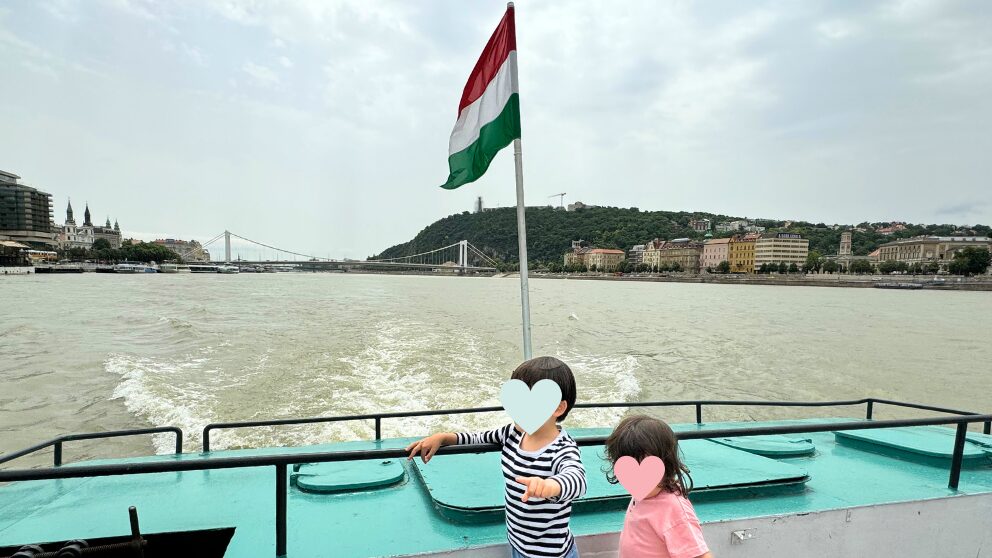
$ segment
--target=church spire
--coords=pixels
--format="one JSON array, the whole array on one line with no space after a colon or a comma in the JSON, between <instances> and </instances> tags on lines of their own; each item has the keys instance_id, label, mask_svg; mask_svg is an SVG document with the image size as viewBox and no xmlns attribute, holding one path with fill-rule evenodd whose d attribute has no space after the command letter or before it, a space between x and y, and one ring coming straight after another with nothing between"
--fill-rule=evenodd
<instances>
[{"instance_id":1,"label":"church spire","mask_svg":"<svg viewBox=\"0 0 992 558\"><path fill-rule=\"evenodd\" d=\"M105 228L109 228L111 227L111 223L109 217L109 215L106 220Z\"/></svg>"},{"instance_id":2,"label":"church spire","mask_svg":"<svg viewBox=\"0 0 992 558\"><path fill-rule=\"evenodd\" d=\"M84 222L83 226L87 226L92 227L93 225L92 226L90 211L88 207L88 201L86 204L84 215Z\"/></svg>"},{"instance_id":3,"label":"church spire","mask_svg":"<svg viewBox=\"0 0 992 558\"><path fill-rule=\"evenodd\" d=\"M117 220L115 218L114 225L114 230L118 232L120 232L120 228Z\"/></svg>"},{"instance_id":4,"label":"church spire","mask_svg":"<svg viewBox=\"0 0 992 558\"><path fill-rule=\"evenodd\" d=\"M66 218L65 225L75 225L73 214L73 210L71 204L71 199L70 199L67 207L66 214Z\"/></svg>"}]
</instances>

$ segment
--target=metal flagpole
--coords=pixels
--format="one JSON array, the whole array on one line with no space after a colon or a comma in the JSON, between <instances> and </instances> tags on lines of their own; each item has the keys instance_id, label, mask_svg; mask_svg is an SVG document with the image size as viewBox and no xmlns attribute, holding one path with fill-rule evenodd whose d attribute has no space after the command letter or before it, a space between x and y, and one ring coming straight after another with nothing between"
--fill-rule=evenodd
<instances>
[{"instance_id":1,"label":"metal flagpole","mask_svg":"<svg viewBox=\"0 0 992 558\"><path fill-rule=\"evenodd\" d=\"M528 265L526 235L525 208L523 186L521 139L517 137L514 141L514 152L516 187L519 266L521 286L521 301L524 357L526 361L532 358L531 331L529 304L528 271ZM512 57L511 62L510 73L512 86L514 91L519 91L516 57ZM508 9L513 9L513 2L507 4Z\"/></svg>"}]
</instances>

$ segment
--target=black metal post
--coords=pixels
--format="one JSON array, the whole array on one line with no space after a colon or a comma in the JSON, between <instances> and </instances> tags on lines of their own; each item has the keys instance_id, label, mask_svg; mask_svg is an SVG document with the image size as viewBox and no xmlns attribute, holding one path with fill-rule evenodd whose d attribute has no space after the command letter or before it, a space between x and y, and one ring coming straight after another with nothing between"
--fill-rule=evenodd
<instances>
[{"instance_id":1,"label":"black metal post","mask_svg":"<svg viewBox=\"0 0 992 558\"><path fill-rule=\"evenodd\" d=\"M701 425L702 421L702 406L700 403L696 403L698 404L695 404L696 416L696 423Z\"/></svg>"},{"instance_id":2,"label":"black metal post","mask_svg":"<svg viewBox=\"0 0 992 558\"><path fill-rule=\"evenodd\" d=\"M276 473L276 554L281 557L287 554L286 546L287 515L287 472L285 464L275 465Z\"/></svg>"},{"instance_id":3,"label":"black metal post","mask_svg":"<svg viewBox=\"0 0 992 558\"><path fill-rule=\"evenodd\" d=\"M992 421L987 421L984 423L983 432L984 434L988 435L992 434Z\"/></svg>"},{"instance_id":4,"label":"black metal post","mask_svg":"<svg viewBox=\"0 0 992 558\"><path fill-rule=\"evenodd\" d=\"M866 417L867 420L871 420L873 417L873 405L874 401L872 400L868 400L867 404Z\"/></svg>"},{"instance_id":5,"label":"black metal post","mask_svg":"<svg viewBox=\"0 0 992 558\"><path fill-rule=\"evenodd\" d=\"M210 452L210 437L211 425L207 425L203 430L202 436L202 440L203 452Z\"/></svg>"},{"instance_id":6,"label":"black metal post","mask_svg":"<svg viewBox=\"0 0 992 558\"><path fill-rule=\"evenodd\" d=\"M60 440L54 443L54 453L53 458L54 462L54 466L62 466L62 441Z\"/></svg>"},{"instance_id":7,"label":"black metal post","mask_svg":"<svg viewBox=\"0 0 992 558\"><path fill-rule=\"evenodd\" d=\"M949 482L949 488L953 490L958 490L959 480L963 458L964 445L968 427L967 423L962 422L958 424L955 439L951 467Z\"/></svg>"},{"instance_id":8,"label":"black metal post","mask_svg":"<svg viewBox=\"0 0 992 558\"><path fill-rule=\"evenodd\" d=\"M183 434L181 430L177 430L176 433L176 447L175 454L183 454Z\"/></svg>"},{"instance_id":9,"label":"black metal post","mask_svg":"<svg viewBox=\"0 0 992 558\"><path fill-rule=\"evenodd\" d=\"M381 417L376 416L375 419L375 441L381 441Z\"/></svg>"}]
</instances>

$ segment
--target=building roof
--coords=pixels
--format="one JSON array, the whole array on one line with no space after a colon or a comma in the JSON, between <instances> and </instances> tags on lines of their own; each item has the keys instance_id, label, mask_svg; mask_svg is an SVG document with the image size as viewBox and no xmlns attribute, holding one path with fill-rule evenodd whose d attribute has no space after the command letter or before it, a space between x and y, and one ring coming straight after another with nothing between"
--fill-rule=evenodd
<instances>
[{"instance_id":1,"label":"building roof","mask_svg":"<svg viewBox=\"0 0 992 558\"><path fill-rule=\"evenodd\" d=\"M15 241L5 240L0 240L0 246L11 248L29 249L30 247L21 243Z\"/></svg>"},{"instance_id":2,"label":"building roof","mask_svg":"<svg viewBox=\"0 0 992 558\"><path fill-rule=\"evenodd\" d=\"M624 252L622 250L612 249L600 249L592 249L587 253L596 254L615 254L624 255Z\"/></svg>"},{"instance_id":3,"label":"building roof","mask_svg":"<svg viewBox=\"0 0 992 558\"><path fill-rule=\"evenodd\" d=\"M706 240L704 244L707 245L726 244L730 244L731 238L727 238L722 238Z\"/></svg>"}]
</instances>

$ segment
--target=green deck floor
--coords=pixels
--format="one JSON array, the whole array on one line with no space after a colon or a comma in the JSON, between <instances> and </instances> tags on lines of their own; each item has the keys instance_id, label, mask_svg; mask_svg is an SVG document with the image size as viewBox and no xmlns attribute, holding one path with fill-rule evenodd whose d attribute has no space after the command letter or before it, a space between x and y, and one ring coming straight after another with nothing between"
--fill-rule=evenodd
<instances>
[{"instance_id":1,"label":"green deck floor","mask_svg":"<svg viewBox=\"0 0 992 558\"><path fill-rule=\"evenodd\" d=\"M0 546L36 542L128 534L127 506L137 505L144 533L236 526L227 556L272 558L274 554L274 468L267 467L14 483L0 487ZM444 518L435 510L431 496L412 463L405 463L404 481L386 488L354 493L310 494L291 487L288 500L288 555L295 557L333 556L338 558L413 554L503 543L506 529L497 517L469 524ZM716 498L695 498L697 514L703 522L773 515L804 513L840 508L953 496L957 494L992 493L992 461L962 470L959 492L947 489L948 467L902 459L837 443L833 432L804 435L817 447L813 456L772 459L778 472L804 471L810 477L801 490L735 497L731 492ZM446 467L444 462L461 456L435 457L448 485L458 487L471 499L488 506L502 498L497 469ZM622 527L623 509L577 508L571 524L576 535L616 532ZM405 447L409 439L393 439L380 442L352 442L302 448L275 448L214 452L208 456ZM721 460L707 460L706 451L686 455L702 485L717 482ZM587 448L583 456L593 494L605 489L595 448ZM755 463L753 456L706 441L740 463ZM738 423L675 425L677 430L742 426ZM139 460L200 459L199 453L180 456L143 457ZM818 420L747 423L751 426L822 422ZM569 431L577 437L608 433L602 429ZM969 434L978 444L992 444L992 437ZM489 488L477 488L481 478Z\"/></svg>"}]
</instances>

